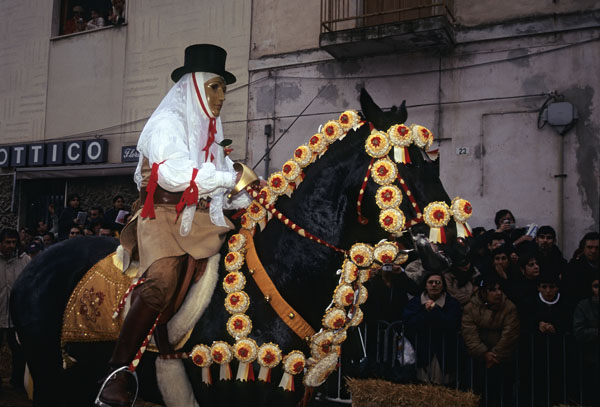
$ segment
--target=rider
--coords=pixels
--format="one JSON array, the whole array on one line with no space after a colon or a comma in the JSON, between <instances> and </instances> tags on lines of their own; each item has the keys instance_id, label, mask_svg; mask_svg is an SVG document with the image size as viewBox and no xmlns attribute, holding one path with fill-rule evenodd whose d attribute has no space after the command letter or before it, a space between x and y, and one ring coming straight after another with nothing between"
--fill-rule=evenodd
<instances>
[{"instance_id":1,"label":"rider","mask_svg":"<svg viewBox=\"0 0 600 407\"><path fill-rule=\"evenodd\" d=\"M186 47L184 66L172 71L171 78L176 82L149 119L140 136L137 147L141 155L134 177L140 191L140 202L143 206L124 229L120 241L126 251L139 253L140 264L139 275L144 273L145 281L134 290L129 311L123 323L119 338L109 363L112 371L109 379L98 397L100 406L128 406L130 402L127 386L127 372L118 369L131 363L142 343L157 320L157 334L174 311L174 302L187 287L181 288L199 268L196 260L208 258L218 252L226 235L234 226L224 215L222 210L246 207L251 201L246 193L240 193L227 200L226 195L240 179L240 173L234 170L233 163L224 153L222 124L219 115L225 99L226 86L235 82L235 76L225 70L226 51L215 45L199 44ZM159 349L161 340L157 335Z\"/></svg>"}]
</instances>

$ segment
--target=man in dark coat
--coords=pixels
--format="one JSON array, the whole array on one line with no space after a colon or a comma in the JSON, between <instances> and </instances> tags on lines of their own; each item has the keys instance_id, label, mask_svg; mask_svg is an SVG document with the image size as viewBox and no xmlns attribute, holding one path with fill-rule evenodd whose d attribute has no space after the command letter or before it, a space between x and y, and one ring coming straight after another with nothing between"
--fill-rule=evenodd
<instances>
[{"instance_id":1,"label":"man in dark coat","mask_svg":"<svg viewBox=\"0 0 600 407\"><path fill-rule=\"evenodd\" d=\"M567 271L562 280L563 289L570 299L573 305L577 304L581 299L587 298L592 276L598 273L600 256L600 234L596 232L589 232L582 239L577 253L569 263Z\"/></svg>"}]
</instances>

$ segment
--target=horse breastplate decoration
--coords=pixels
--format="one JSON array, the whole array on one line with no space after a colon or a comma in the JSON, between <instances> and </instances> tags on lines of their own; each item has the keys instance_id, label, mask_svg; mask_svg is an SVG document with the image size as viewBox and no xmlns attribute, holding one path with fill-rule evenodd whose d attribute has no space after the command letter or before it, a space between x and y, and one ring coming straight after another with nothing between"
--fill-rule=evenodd
<instances>
[{"instance_id":1,"label":"horse breastplate decoration","mask_svg":"<svg viewBox=\"0 0 600 407\"><path fill-rule=\"evenodd\" d=\"M373 129L365 144L365 150L372 158L359 194L358 209L359 222L367 222L360 213L361 202L369 176L378 184L375 200L380 210L379 225L391 235L391 240L383 240L374 246L364 243L356 243L348 250L338 248L311 234L275 209L275 203L280 195L291 195L304 178L303 170L325 153L330 144L345 137L348 131L365 125L356 111L346 111L335 121L329 121L322 127L322 131L312 136L306 145L302 145L295 150L293 158L283 164L282 171L273 173L268 179L267 186L258 192L251 189L246 189L254 199L240 219L243 230L228 241L229 252L223 260L228 274L224 277L222 285L227 295L224 306L231 315L226 324L227 331L235 341L234 346L219 340L210 345L197 344L188 355L197 366L203 368L202 379L205 384L211 384L209 366L213 363L221 364L220 379L232 379L228 364L235 357L240 362L236 378L243 381L254 380L251 363L256 360L261 366L258 380L270 381L270 370L282 363L285 371L279 387L293 391L293 376L304 372L303 384L308 387L316 387L322 384L336 367L342 344L346 338L348 328L358 326L362 321L363 315L360 307L367 299L367 290L363 285L382 264L403 264L408 256L400 251L395 239L414 224L425 222L430 228L432 241L443 242L444 229L452 216L462 226L462 236L471 233L466 222L471 215L470 202L456 197L450 206L443 202L431 202L422 212L408 186L399 174L397 163L406 165L411 163L407 148L413 143L426 151L433 144L433 134L423 126L398 124L392 126L385 132ZM308 358L298 349L283 356L278 344L269 343L259 344L249 337L252 331L252 321L246 313L250 304L250 298L244 290L247 278L254 278L256 266L248 264L248 277L242 270L247 257L256 256L252 239L257 226L263 228L271 218L276 218L300 235L344 254L345 258L338 271L339 281L333 293L330 305L324 310L321 329L317 333L293 310L276 304L275 295L260 287L267 302L271 302L274 309L280 308L286 310L277 314L300 337L307 340L311 352ZM415 218L407 220L400 207L404 197L408 198L416 214Z\"/></svg>"}]
</instances>

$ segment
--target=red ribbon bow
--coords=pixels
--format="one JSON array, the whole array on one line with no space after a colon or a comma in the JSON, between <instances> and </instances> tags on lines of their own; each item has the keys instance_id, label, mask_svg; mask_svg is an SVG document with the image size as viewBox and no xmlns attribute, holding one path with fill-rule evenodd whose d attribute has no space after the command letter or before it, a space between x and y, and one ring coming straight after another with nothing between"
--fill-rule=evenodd
<instances>
[{"instance_id":1,"label":"red ribbon bow","mask_svg":"<svg viewBox=\"0 0 600 407\"><path fill-rule=\"evenodd\" d=\"M155 218L154 199L154 194L157 188L158 184L158 172L159 166L165 162L164 160L159 163L153 163L152 166L150 178L148 184L146 188L146 197L141 214L142 220L149 216L150 220Z\"/></svg>"},{"instance_id":2,"label":"red ribbon bow","mask_svg":"<svg viewBox=\"0 0 600 407\"><path fill-rule=\"evenodd\" d=\"M195 182L195 178L198 172L198 168L194 168L191 181L189 186L185 189L179 202L176 206L176 214L177 212L176 222L181 212L185 206L191 206L197 204L198 200L198 188Z\"/></svg>"}]
</instances>

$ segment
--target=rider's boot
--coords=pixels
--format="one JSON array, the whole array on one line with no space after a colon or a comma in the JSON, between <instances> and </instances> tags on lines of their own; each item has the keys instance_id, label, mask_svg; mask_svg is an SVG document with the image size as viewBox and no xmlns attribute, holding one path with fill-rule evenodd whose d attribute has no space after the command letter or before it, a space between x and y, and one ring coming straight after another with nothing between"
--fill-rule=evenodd
<instances>
[{"instance_id":1,"label":"rider's boot","mask_svg":"<svg viewBox=\"0 0 600 407\"><path fill-rule=\"evenodd\" d=\"M131 374L123 369L118 369L130 364L144 340L147 336L160 312L151 308L145 303L140 295L133 295L131 306L122 326L118 340L109 363L111 370L108 380L98 396L97 400L104 404L96 403L97 406L125 407L131 405L131 387L130 382Z\"/></svg>"}]
</instances>

